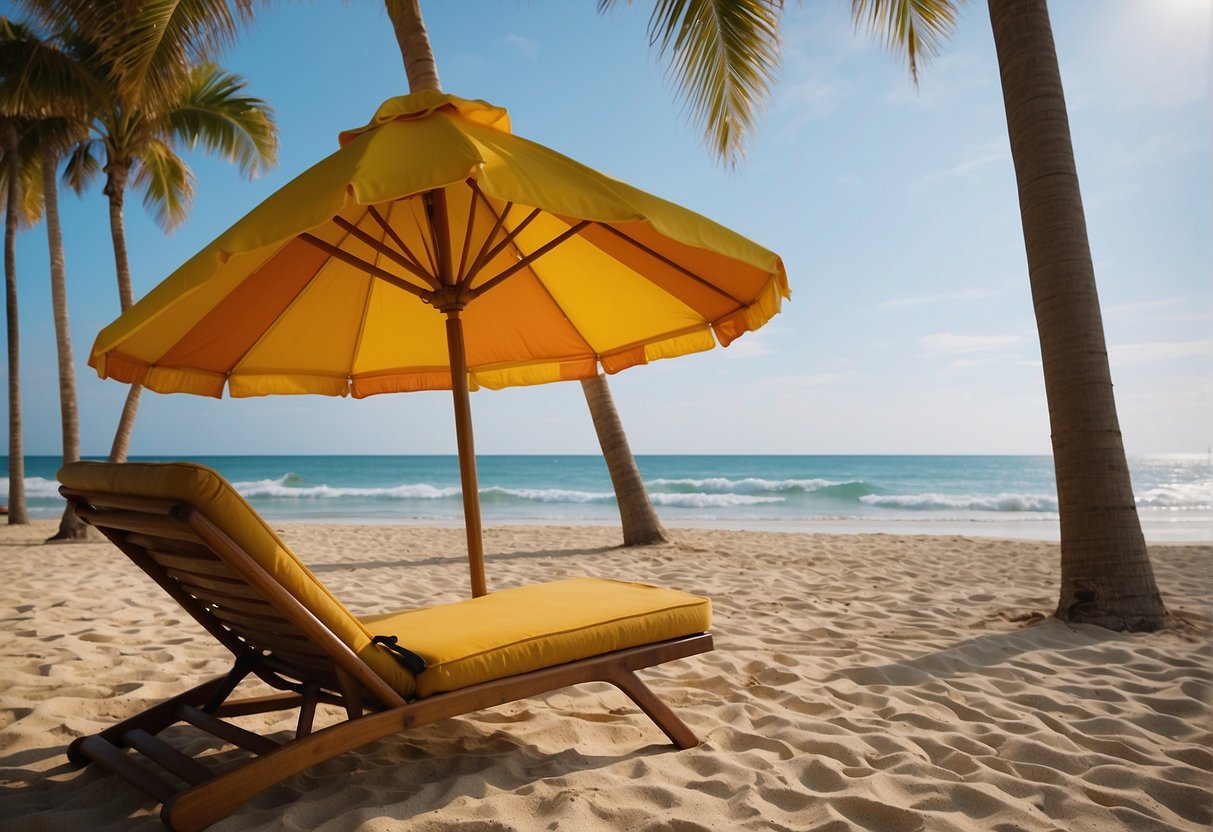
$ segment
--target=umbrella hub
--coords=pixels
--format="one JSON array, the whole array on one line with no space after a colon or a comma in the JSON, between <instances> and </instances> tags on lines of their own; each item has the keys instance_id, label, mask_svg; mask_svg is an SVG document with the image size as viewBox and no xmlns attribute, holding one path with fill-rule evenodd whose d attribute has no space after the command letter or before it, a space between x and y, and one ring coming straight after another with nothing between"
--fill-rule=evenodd
<instances>
[{"instance_id":1,"label":"umbrella hub","mask_svg":"<svg viewBox=\"0 0 1213 832\"><path fill-rule=\"evenodd\" d=\"M474 298L475 292L468 287L457 285L446 285L430 293L427 301L437 310L444 313L459 312Z\"/></svg>"}]
</instances>

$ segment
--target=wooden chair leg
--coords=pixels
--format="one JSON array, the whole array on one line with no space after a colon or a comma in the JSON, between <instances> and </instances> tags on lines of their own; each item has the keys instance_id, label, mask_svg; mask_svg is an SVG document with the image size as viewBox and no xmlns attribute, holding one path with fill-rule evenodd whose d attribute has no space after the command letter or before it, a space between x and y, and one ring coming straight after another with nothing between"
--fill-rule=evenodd
<instances>
[{"instance_id":1,"label":"wooden chair leg","mask_svg":"<svg viewBox=\"0 0 1213 832\"><path fill-rule=\"evenodd\" d=\"M605 679L623 691L667 736L679 749L686 749L698 746L700 742L696 736L668 706L651 691L633 671L621 668L614 668Z\"/></svg>"},{"instance_id":2,"label":"wooden chair leg","mask_svg":"<svg viewBox=\"0 0 1213 832\"><path fill-rule=\"evenodd\" d=\"M120 748L125 745L123 736L133 730L141 730L154 736L165 728L178 722L177 710L180 705L197 706L208 701L227 679L226 675L215 678L179 695L163 701L95 735ZM81 746L88 737L79 737L69 745L67 755L70 761L77 765L87 765L92 758L81 752Z\"/></svg>"},{"instance_id":3,"label":"wooden chair leg","mask_svg":"<svg viewBox=\"0 0 1213 832\"><path fill-rule=\"evenodd\" d=\"M309 682L304 685L303 696L299 712L296 730L296 738L304 737L311 733L317 705L319 690L318 684L314 682Z\"/></svg>"},{"instance_id":4,"label":"wooden chair leg","mask_svg":"<svg viewBox=\"0 0 1213 832\"><path fill-rule=\"evenodd\" d=\"M402 730L411 723L410 714L417 706L405 705L386 711L337 724L305 736L246 762L236 768L220 774L206 782L180 792L165 802L161 812L162 821L176 832L192 832L203 829L229 815L254 796L289 777L328 759Z\"/></svg>"}]
</instances>

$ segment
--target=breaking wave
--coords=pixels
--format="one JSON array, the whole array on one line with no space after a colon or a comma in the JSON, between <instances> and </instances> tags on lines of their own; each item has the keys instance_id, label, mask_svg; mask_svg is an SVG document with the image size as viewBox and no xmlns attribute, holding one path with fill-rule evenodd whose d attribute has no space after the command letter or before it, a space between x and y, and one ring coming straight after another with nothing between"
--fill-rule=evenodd
<instances>
[{"instance_id":1,"label":"breaking wave","mask_svg":"<svg viewBox=\"0 0 1213 832\"><path fill-rule=\"evenodd\" d=\"M1056 512L1058 508L1057 498L1051 495L1035 494L963 495L949 495L934 493L909 495L867 495L859 498L861 503L876 507L926 511L951 510L962 510L1004 512Z\"/></svg>"},{"instance_id":2,"label":"breaking wave","mask_svg":"<svg viewBox=\"0 0 1213 832\"><path fill-rule=\"evenodd\" d=\"M660 478L647 481L646 485L652 488L677 492L682 491L696 491L710 493L799 492L806 493L843 484L823 479L797 479L771 480L759 478L732 479L721 477L698 479L685 478L679 479L668 479Z\"/></svg>"},{"instance_id":3,"label":"breaking wave","mask_svg":"<svg viewBox=\"0 0 1213 832\"><path fill-rule=\"evenodd\" d=\"M59 498L59 481L34 476L36 477L26 477L24 481L26 498ZM7 498L9 490L8 478L0 478L0 497Z\"/></svg>"},{"instance_id":4,"label":"breaking wave","mask_svg":"<svg viewBox=\"0 0 1213 832\"><path fill-rule=\"evenodd\" d=\"M1146 491L1136 497L1137 506L1147 508L1178 510L1213 510L1213 481L1188 483L1167 483Z\"/></svg>"},{"instance_id":5,"label":"breaking wave","mask_svg":"<svg viewBox=\"0 0 1213 832\"><path fill-rule=\"evenodd\" d=\"M723 508L785 502L785 498L774 496L761 496L742 494L672 493L650 492L650 499L657 506L692 508Z\"/></svg>"},{"instance_id":6,"label":"breaking wave","mask_svg":"<svg viewBox=\"0 0 1213 832\"><path fill-rule=\"evenodd\" d=\"M237 491L247 498L265 497L307 499L336 499L347 497L367 499L442 499L459 496L459 488L439 488L425 483L409 484L380 488L344 487L334 487L326 485L308 486L293 484L301 482L300 478L291 473L277 479L236 482L232 484Z\"/></svg>"}]
</instances>

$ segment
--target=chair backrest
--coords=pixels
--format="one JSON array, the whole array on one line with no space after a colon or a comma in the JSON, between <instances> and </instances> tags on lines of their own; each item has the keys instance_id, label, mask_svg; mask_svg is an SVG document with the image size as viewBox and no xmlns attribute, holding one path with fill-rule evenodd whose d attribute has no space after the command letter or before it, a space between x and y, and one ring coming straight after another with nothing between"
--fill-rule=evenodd
<instances>
[{"instance_id":1,"label":"chair backrest","mask_svg":"<svg viewBox=\"0 0 1213 832\"><path fill-rule=\"evenodd\" d=\"M236 656L258 656L263 669L300 682L314 682L327 689L347 694L350 680L380 705L397 705L414 692L415 680L386 649L373 643L369 630L310 572L228 482L212 469L191 463L121 463L80 462L63 466L58 475L64 496L71 501L82 519L99 529ZM259 667L254 672L273 683Z\"/></svg>"}]
</instances>

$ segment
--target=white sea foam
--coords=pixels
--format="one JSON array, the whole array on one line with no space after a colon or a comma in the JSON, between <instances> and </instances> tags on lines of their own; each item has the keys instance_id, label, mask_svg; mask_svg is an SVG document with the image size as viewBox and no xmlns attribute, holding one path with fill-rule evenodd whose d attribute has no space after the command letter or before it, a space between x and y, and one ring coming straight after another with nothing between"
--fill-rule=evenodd
<instances>
[{"instance_id":1,"label":"white sea foam","mask_svg":"<svg viewBox=\"0 0 1213 832\"><path fill-rule=\"evenodd\" d=\"M26 498L56 498L60 496L58 492L59 485L57 481L34 476L25 478L24 482ZM9 491L9 482L6 476L0 479L0 497L7 498Z\"/></svg>"},{"instance_id":2,"label":"white sea foam","mask_svg":"<svg viewBox=\"0 0 1213 832\"><path fill-rule=\"evenodd\" d=\"M786 502L783 497L736 494L680 493L650 493L650 499L655 505L662 506L693 508L722 508Z\"/></svg>"},{"instance_id":3,"label":"white sea foam","mask_svg":"<svg viewBox=\"0 0 1213 832\"><path fill-rule=\"evenodd\" d=\"M579 504L614 501L615 497L614 493L606 492L588 492L565 489L536 489L506 488L498 486L490 486L480 490L481 495L500 495L524 500L551 503L574 503Z\"/></svg>"},{"instance_id":4,"label":"white sea foam","mask_svg":"<svg viewBox=\"0 0 1213 832\"><path fill-rule=\"evenodd\" d=\"M993 496L985 495L949 495L934 493L924 493L911 495L867 495L860 497L860 502L877 507L916 510L965 510L1007 512L1054 512L1058 510L1057 497L1040 494L1016 494L1004 493Z\"/></svg>"},{"instance_id":5,"label":"white sea foam","mask_svg":"<svg viewBox=\"0 0 1213 832\"><path fill-rule=\"evenodd\" d=\"M760 492L771 492L792 491L809 492L844 484L840 482L821 479L795 479L773 480L758 478L731 479L722 477L699 479L684 478L680 479L666 479L662 478L646 481L648 488L693 488L702 492L742 494Z\"/></svg>"},{"instance_id":6,"label":"white sea foam","mask_svg":"<svg viewBox=\"0 0 1213 832\"><path fill-rule=\"evenodd\" d=\"M1137 504L1141 507L1178 510L1213 510L1213 481L1187 483L1165 483L1144 492L1136 497Z\"/></svg>"},{"instance_id":7,"label":"white sea foam","mask_svg":"<svg viewBox=\"0 0 1213 832\"><path fill-rule=\"evenodd\" d=\"M264 497L310 499L335 499L345 497L395 499L442 499L458 496L461 490L457 488L439 488L425 483L409 484L381 488L316 486L294 486L286 483L298 480L291 473L277 479L237 482L232 484L245 498Z\"/></svg>"}]
</instances>

